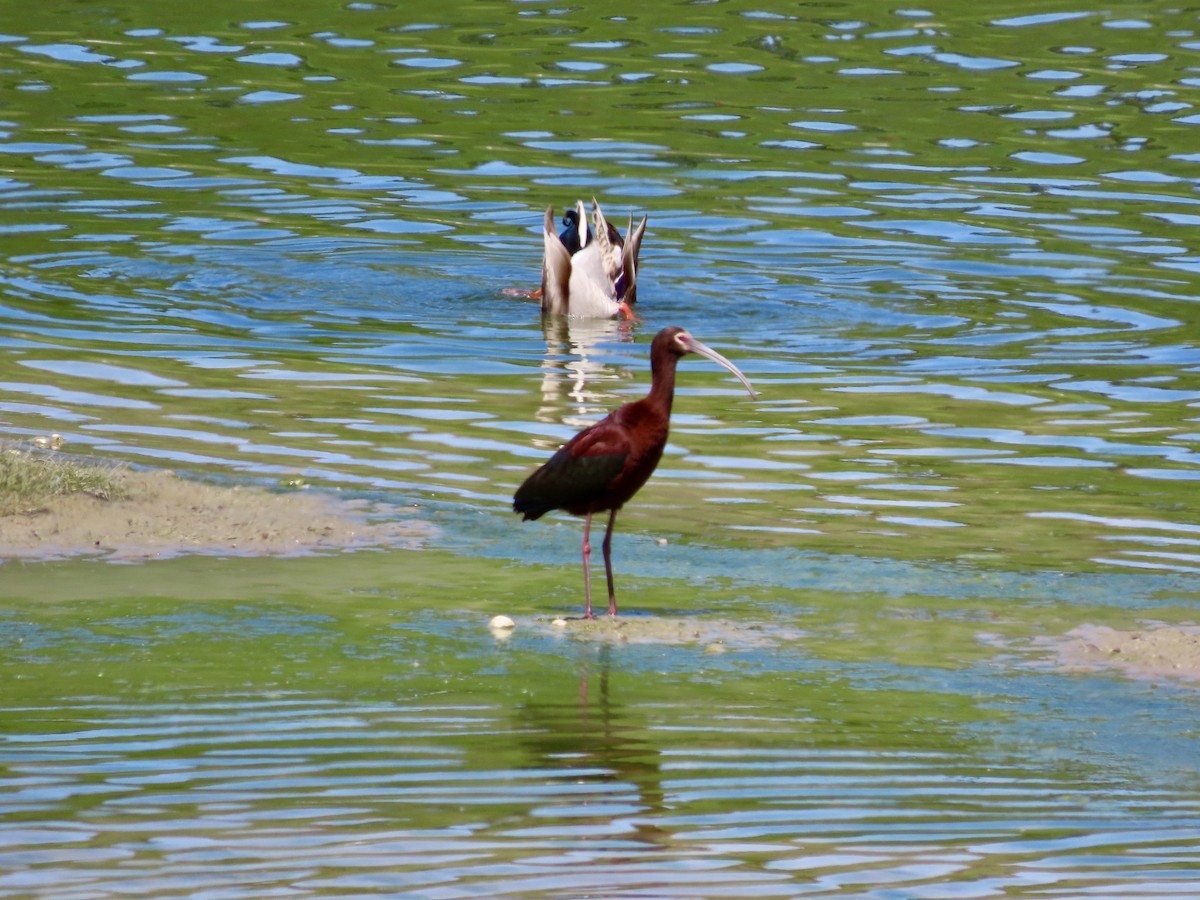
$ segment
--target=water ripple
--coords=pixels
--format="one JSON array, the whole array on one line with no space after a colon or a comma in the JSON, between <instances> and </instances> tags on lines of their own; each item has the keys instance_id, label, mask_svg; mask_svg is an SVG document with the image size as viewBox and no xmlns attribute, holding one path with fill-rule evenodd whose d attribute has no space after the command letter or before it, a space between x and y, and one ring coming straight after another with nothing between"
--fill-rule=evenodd
<instances>
[{"instance_id":1,"label":"water ripple","mask_svg":"<svg viewBox=\"0 0 1200 900\"><path fill-rule=\"evenodd\" d=\"M206 34L173 17L37 29L11 36L14 87L60 98L43 116L0 122L0 150L10 167L0 192L7 238L0 343L14 361L0 390L6 436L62 433L74 451L268 480L292 471L328 485L478 505L499 518L517 475L571 432L646 386L646 343L657 327L682 322L741 364L764 390L760 401L736 400L719 373L688 365L682 372L669 463L625 522L634 532L662 525L665 499L685 496L681 538L794 533L796 546L892 555L897 534L936 557L1006 553L1014 566L1143 565L1151 544L1114 557L1103 523L1078 543L1059 538L1040 513L1062 508L1046 498L1069 496L1082 516L1155 518L1159 485L1181 493L1170 519L1186 525L1196 478L1193 301L1194 152L1186 145L1194 24L1182 13L1153 9L1134 19L1107 12L843 10L816 22L775 11L690 8L685 19L643 16L648 42L594 11L517 4L490 19L437 9L399 26L376 4L356 3L322 23L228 18L236 27ZM534 305L503 292L538 286L541 212L596 194L616 221L648 214L640 322L606 329L574 324L543 328ZM957 492L952 519L889 514L869 497L886 488L912 512L931 486ZM813 495L837 483L838 501ZM417 473L399 489L395 470Z\"/></svg>"},{"instance_id":2,"label":"water ripple","mask_svg":"<svg viewBox=\"0 0 1200 900\"><path fill-rule=\"evenodd\" d=\"M1164 892L1187 885L1196 854L1184 849L1200 838L1200 811L1171 792L1128 788L1118 792L1089 780L1030 776L1015 766L980 767L950 752L755 747L754 736L788 730L796 724L778 716L727 709L706 725L684 708L657 709L658 730L682 729L679 745L634 755L603 739L582 752L533 756L515 767L487 763L487 745L524 736L531 751L552 726L562 747L567 733L588 745L594 738L551 708L546 723L516 727L489 707L335 704L296 699L278 702L228 701L176 709L93 706L69 710L78 726L36 733L7 730L2 751L7 815L39 816L40 826L5 819L0 893L72 891L98 896L220 889L228 896L387 890L395 896L562 896L580 891L661 896L836 896L852 885L896 896L927 896L951 879L956 891L1017 892L1102 879L1104 883L1141 882Z\"/></svg>"}]
</instances>

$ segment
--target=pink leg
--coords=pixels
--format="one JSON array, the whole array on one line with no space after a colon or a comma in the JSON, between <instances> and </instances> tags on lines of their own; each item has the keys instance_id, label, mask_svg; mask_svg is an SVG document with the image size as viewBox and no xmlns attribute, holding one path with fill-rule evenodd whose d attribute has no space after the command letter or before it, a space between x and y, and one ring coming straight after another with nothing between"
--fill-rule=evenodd
<instances>
[{"instance_id":1,"label":"pink leg","mask_svg":"<svg viewBox=\"0 0 1200 900\"><path fill-rule=\"evenodd\" d=\"M585 587L585 606L584 619L594 619L592 610L590 584L590 554L591 550L590 539L590 531L592 514L588 513L585 518L585 522L582 543L582 557Z\"/></svg>"},{"instance_id":2,"label":"pink leg","mask_svg":"<svg viewBox=\"0 0 1200 900\"><path fill-rule=\"evenodd\" d=\"M605 536L602 544L602 548L606 571L609 600L608 614L614 618L617 614L611 559L611 544L613 528L615 521L616 510L612 510L607 525Z\"/></svg>"}]
</instances>

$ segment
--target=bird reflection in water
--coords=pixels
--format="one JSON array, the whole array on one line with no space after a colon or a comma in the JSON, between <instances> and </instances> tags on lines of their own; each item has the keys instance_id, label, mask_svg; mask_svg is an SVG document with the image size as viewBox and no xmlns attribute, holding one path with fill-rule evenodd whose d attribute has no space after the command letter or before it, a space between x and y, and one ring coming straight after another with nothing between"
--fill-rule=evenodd
<instances>
[{"instance_id":1,"label":"bird reflection in water","mask_svg":"<svg viewBox=\"0 0 1200 900\"><path fill-rule=\"evenodd\" d=\"M578 429L592 423L594 415L606 412L613 404L617 395L609 386L618 387L632 378L632 372L626 367L616 368L601 361L601 345L608 343L627 343L633 340L633 324L627 320L601 319L571 319L561 316L545 315L542 322L547 348L542 363L544 373L541 384L543 403L534 416L539 421L556 425L566 424Z\"/></svg>"},{"instance_id":2,"label":"bird reflection in water","mask_svg":"<svg viewBox=\"0 0 1200 900\"><path fill-rule=\"evenodd\" d=\"M610 829L612 860L621 858L619 847L636 856L638 846L659 846L673 837L657 823L670 812L665 801L660 748L648 738L654 723L645 719L644 707L618 699L629 676L612 672L612 656L619 650L606 641L579 646L579 681L576 695L570 679L551 679L531 690L531 696L515 708L521 743L531 757L525 765L550 770L570 766L574 782L596 782L606 786L604 809L596 811L595 826ZM625 814L614 817L613 803L627 806ZM579 816L572 816L568 825L578 827L585 824Z\"/></svg>"}]
</instances>

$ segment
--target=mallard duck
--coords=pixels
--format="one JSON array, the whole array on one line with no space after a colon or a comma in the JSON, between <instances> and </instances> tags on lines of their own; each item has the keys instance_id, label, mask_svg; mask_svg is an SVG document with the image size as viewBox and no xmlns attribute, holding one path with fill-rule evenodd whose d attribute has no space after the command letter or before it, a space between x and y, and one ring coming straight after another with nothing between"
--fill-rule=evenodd
<instances>
[{"instance_id":1,"label":"mallard duck","mask_svg":"<svg viewBox=\"0 0 1200 900\"><path fill-rule=\"evenodd\" d=\"M594 230L588 227L583 202L577 201L575 208L566 212L562 220L565 227L561 234L555 232L552 206L545 211L543 236L544 246L541 296L542 312L578 317L633 317L632 305L636 300L637 260L647 220L644 216L635 231L631 217L624 241L616 228L607 222L597 200L592 200Z\"/></svg>"},{"instance_id":2,"label":"mallard duck","mask_svg":"<svg viewBox=\"0 0 1200 900\"><path fill-rule=\"evenodd\" d=\"M559 233L559 237L569 254L574 255L585 245L591 235L590 228L586 225L586 221L583 217L583 207L581 201L577 201L576 208L570 208L565 211L561 222L564 227Z\"/></svg>"}]
</instances>

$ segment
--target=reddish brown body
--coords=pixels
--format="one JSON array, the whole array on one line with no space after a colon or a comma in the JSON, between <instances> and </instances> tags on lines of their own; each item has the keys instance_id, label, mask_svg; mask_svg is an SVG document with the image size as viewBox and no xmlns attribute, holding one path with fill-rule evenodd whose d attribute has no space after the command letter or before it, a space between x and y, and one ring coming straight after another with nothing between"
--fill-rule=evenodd
<instances>
[{"instance_id":1,"label":"reddish brown body","mask_svg":"<svg viewBox=\"0 0 1200 900\"><path fill-rule=\"evenodd\" d=\"M574 436L520 486L514 495L513 508L527 520L536 519L555 508L586 517L582 548L585 577L585 618L592 618L590 591L590 526L593 513L610 512L603 547L609 593L609 615L617 615L611 563L611 536L616 513L645 484L661 459L668 436L678 358L689 352L701 353L733 371L754 395L748 381L731 363L690 336L683 328L669 327L657 333L651 347L652 386L646 398L623 405L599 422Z\"/></svg>"}]
</instances>

